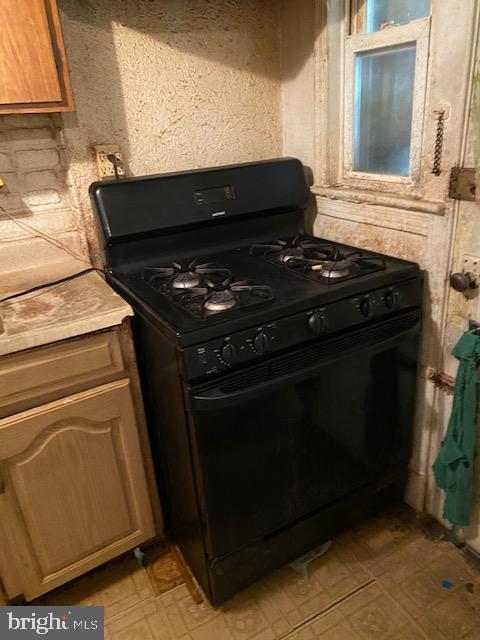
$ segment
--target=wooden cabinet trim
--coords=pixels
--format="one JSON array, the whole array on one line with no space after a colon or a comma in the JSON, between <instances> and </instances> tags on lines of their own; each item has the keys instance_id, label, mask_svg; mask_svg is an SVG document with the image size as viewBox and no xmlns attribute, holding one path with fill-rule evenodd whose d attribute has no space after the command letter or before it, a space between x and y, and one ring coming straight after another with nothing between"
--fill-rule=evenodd
<instances>
[{"instance_id":1,"label":"wooden cabinet trim","mask_svg":"<svg viewBox=\"0 0 480 640\"><path fill-rule=\"evenodd\" d=\"M62 111L70 111L74 109L73 98L73 94L65 47L58 8L57 0L45 0L45 4L52 37L52 44L54 51L55 59L62 96L62 102L56 106L63 106Z\"/></svg>"}]
</instances>

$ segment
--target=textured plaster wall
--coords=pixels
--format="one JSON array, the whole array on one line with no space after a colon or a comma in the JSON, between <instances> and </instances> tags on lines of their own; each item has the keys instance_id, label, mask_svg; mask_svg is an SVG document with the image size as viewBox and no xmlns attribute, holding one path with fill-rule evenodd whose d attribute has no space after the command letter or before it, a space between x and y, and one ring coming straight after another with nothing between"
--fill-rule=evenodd
<instances>
[{"instance_id":1,"label":"textured plaster wall","mask_svg":"<svg viewBox=\"0 0 480 640\"><path fill-rule=\"evenodd\" d=\"M280 15L279 0L58 0L75 98L75 111L69 114L0 116L0 177L6 181L9 191L0 193L0 204L14 220L0 210L0 294L11 293L81 269L87 266L47 240L44 233L67 245L77 255L87 259L86 237L94 259L97 252L95 232L87 189L97 177L92 146L112 142L122 149L128 176L267 158L282 155Z\"/></svg>"},{"instance_id":2,"label":"textured plaster wall","mask_svg":"<svg viewBox=\"0 0 480 640\"><path fill-rule=\"evenodd\" d=\"M63 115L69 194L73 205L82 210L92 249L95 245L88 193L88 185L97 178L92 160L92 148L95 144L118 143L122 149L128 174L138 175L273 157L282 154L281 112L281 78L279 8L276 0L105 0L97 3L85 0L60 0L60 9L76 104L75 113Z\"/></svg>"},{"instance_id":3,"label":"textured plaster wall","mask_svg":"<svg viewBox=\"0 0 480 640\"><path fill-rule=\"evenodd\" d=\"M315 74L314 51L319 25L316 19L315 0L281 0L282 60L282 129L284 154L298 157L307 169L307 177L313 178L315 166Z\"/></svg>"}]
</instances>

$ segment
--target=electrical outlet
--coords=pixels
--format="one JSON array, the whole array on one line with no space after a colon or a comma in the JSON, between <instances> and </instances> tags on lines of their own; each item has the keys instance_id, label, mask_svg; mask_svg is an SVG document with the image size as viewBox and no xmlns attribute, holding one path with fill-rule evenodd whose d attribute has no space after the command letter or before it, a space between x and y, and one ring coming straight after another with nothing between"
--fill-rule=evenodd
<instances>
[{"instance_id":1,"label":"electrical outlet","mask_svg":"<svg viewBox=\"0 0 480 640\"><path fill-rule=\"evenodd\" d=\"M116 176L125 176L125 172L123 164L123 158L121 150L117 145L97 145L94 147L97 166L98 175L100 179L111 178ZM107 156L114 156L117 161L117 172L116 174L114 163Z\"/></svg>"},{"instance_id":2,"label":"electrical outlet","mask_svg":"<svg viewBox=\"0 0 480 640\"><path fill-rule=\"evenodd\" d=\"M464 273L470 273L474 275L477 282L480 282L480 257L476 257L467 255L463 255L463 262L462 269Z\"/></svg>"}]
</instances>

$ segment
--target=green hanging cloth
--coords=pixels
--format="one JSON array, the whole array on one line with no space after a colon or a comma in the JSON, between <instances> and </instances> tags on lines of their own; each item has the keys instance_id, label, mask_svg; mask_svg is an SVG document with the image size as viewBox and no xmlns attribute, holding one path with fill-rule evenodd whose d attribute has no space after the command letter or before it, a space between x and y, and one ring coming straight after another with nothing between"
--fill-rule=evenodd
<instances>
[{"instance_id":1,"label":"green hanging cloth","mask_svg":"<svg viewBox=\"0 0 480 640\"><path fill-rule=\"evenodd\" d=\"M477 409L478 403L478 382L477 369L480 359L480 336L465 332L451 352L459 361L459 366L455 386L452 410L446 435L433 468L437 484L446 494L443 516L455 526L469 524L473 495L473 464L475 453Z\"/></svg>"}]
</instances>

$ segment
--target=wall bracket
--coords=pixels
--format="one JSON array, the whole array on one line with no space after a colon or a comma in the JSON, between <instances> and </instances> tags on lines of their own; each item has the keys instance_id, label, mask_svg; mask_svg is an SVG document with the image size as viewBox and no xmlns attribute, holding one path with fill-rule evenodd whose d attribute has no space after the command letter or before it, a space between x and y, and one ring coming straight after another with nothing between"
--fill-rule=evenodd
<instances>
[{"instance_id":1,"label":"wall bracket","mask_svg":"<svg viewBox=\"0 0 480 640\"><path fill-rule=\"evenodd\" d=\"M476 195L475 168L453 167L450 174L449 189L449 197L460 200L471 201L475 201Z\"/></svg>"}]
</instances>

